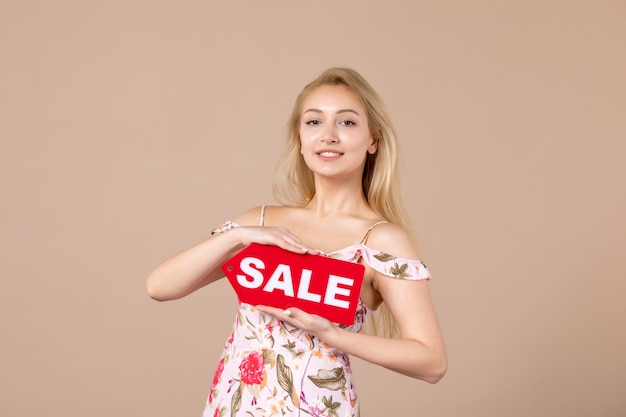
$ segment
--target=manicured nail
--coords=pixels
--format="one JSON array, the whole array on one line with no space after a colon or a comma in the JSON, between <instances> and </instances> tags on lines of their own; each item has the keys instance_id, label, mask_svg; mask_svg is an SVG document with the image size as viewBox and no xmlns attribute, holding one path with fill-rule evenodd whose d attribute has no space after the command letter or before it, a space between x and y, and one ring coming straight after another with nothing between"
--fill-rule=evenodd
<instances>
[{"instance_id":1,"label":"manicured nail","mask_svg":"<svg viewBox=\"0 0 626 417\"><path fill-rule=\"evenodd\" d=\"M289 310L285 310L284 313L284 315L289 316L291 316L291 311Z\"/></svg>"}]
</instances>

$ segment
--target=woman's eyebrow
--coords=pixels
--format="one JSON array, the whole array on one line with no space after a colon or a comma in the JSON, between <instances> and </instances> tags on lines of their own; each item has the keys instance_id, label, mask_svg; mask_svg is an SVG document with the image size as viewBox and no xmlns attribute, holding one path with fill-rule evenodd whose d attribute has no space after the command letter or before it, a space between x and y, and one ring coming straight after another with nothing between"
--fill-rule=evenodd
<instances>
[{"instance_id":1,"label":"woman's eyebrow","mask_svg":"<svg viewBox=\"0 0 626 417\"><path fill-rule=\"evenodd\" d=\"M350 109L342 109L335 112L338 114L349 112L353 113L358 116L360 116L358 112L356 110ZM312 108L304 111L303 114L308 112L323 113L323 111L318 109Z\"/></svg>"}]
</instances>

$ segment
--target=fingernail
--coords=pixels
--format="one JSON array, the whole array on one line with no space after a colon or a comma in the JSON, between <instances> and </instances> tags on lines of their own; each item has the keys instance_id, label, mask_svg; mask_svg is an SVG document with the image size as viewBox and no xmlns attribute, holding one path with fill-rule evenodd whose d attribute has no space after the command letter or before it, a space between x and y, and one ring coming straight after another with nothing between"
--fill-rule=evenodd
<instances>
[{"instance_id":1,"label":"fingernail","mask_svg":"<svg viewBox=\"0 0 626 417\"><path fill-rule=\"evenodd\" d=\"M289 310L285 310L284 313L284 315L289 316L291 316L291 311Z\"/></svg>"}]
</instances>

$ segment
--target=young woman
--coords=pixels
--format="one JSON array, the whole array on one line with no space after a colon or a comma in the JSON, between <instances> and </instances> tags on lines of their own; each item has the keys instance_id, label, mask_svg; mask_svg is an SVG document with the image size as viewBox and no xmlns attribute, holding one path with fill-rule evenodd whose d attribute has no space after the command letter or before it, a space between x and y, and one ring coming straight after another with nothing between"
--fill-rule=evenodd
<instances>
[{"instance_id":1,"label":"young woman","mask_svg":"<svg viewBox=\"0 0 626 417\"><path fill-rule=\"evenodd\" d=\"M359 416L359 403L352 377L348 355L353 355L397 372L432 383L439 381L446 371L447 361L444 344L428 288L429 272L419 258L401 203L397 171L397 146L395 133L378 96L369 84L355 71L347 68L331 68L307 85L297 98L289 123L288 148L274 187L276 198L284 205L254 208L215 229L209 238L163 262L149 276L147 286L149 295L156 300L171 300L183 297L223 277L220 265L250 243L274 245L292 252L326 256L364 264L365 272L355 322L350 326L339 326L321 317L296 308L282 309L239 303L239 312L215 374L203 416ZM363 324L375 309L388 326L386 334L360 332Z\"/></svg>"}]
</instances>

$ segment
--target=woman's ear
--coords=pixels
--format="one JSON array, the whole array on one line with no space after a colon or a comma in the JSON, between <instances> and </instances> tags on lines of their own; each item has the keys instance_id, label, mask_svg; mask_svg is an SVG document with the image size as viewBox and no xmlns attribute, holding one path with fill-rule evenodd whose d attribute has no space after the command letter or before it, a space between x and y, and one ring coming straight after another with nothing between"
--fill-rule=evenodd
<instances>
[{"instance_id":1,"label":"woman's ear","mask_svg":"<svg viewBox=\"0 0 626 417\"><path fill-rule=\"evenodd\" d=\"M378 139L376 139L372 138L372 143L368 149L368 154L373 155L377 152L378 146Z\"/></svg>"}]
</instances>

